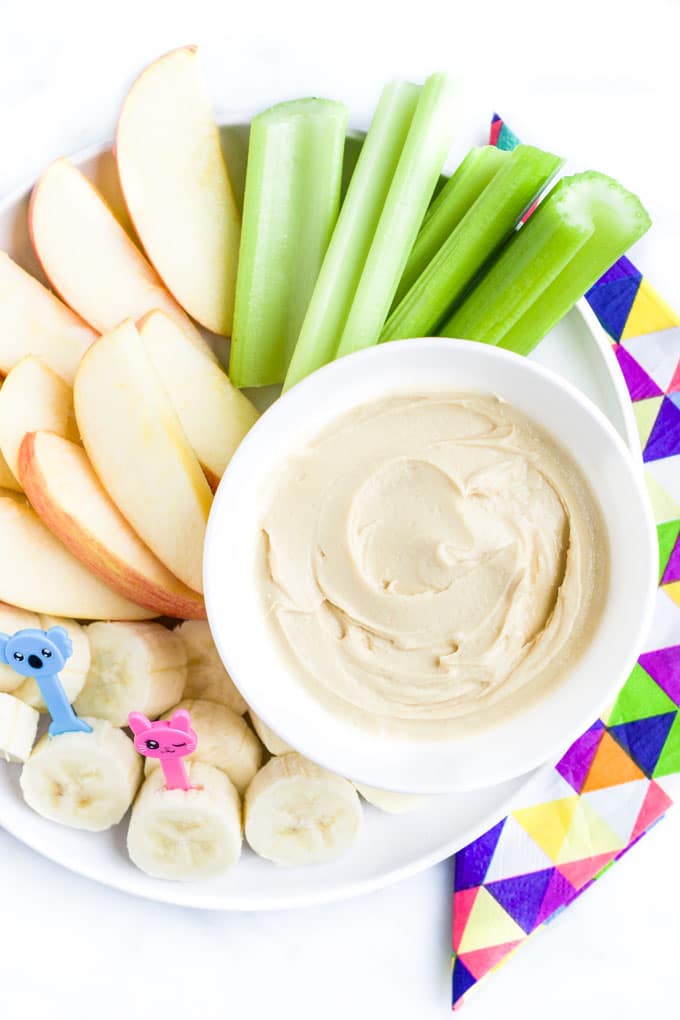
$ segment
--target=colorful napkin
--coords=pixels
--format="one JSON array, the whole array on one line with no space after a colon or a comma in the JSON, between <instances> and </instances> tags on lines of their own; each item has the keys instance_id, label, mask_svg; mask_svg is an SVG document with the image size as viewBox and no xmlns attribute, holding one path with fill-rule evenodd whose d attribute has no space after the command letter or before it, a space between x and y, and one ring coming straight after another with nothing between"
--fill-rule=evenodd
<instances>
[{"instance_id":1,"label":"colorful napkin","mask_svg":"<svg viewBox=\"0 0 680 1020\"><path fill-rule=\"evenodd\" d=\"M545 768L521 795L509 815L454 857L452 1007L488 973L501 965L534 932L549 922L597 879L661 818L672 802L671 792L680 797L680 784L673 774L680 773L680 432L680 317L664 302L634 265L624 256L591 289L585 297L610 337L630 394L640 436L646 480L657 523L660 556L659 581L654 621L638 662L612 709L576 741L554 768ZM519 141L498 115L494 115L489 142L511 150Z\"/></svg>"}]
</instances>

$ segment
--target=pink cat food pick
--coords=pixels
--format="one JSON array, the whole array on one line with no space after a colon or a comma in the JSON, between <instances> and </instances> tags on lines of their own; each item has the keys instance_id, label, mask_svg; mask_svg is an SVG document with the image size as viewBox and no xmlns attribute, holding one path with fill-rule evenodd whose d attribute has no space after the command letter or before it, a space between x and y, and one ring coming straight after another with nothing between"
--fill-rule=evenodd
<instances>
[{"instance_id":1,"label":"pink cat food pick","mask_svg":"<svg viewBox=\"0 0 680 1020\"><path fill-rule=\"evenodd\" d=\"M132 711L128 716L128 723L134 735L134 747L143 756L158 759L164 774L167 789L191 790L191 786L183 758L196 749L198 741L197 735L191 726L191 716L185 709L174 712L170 720L159 720L152 722L142 713Z\"/></svg>"}]
</instances>

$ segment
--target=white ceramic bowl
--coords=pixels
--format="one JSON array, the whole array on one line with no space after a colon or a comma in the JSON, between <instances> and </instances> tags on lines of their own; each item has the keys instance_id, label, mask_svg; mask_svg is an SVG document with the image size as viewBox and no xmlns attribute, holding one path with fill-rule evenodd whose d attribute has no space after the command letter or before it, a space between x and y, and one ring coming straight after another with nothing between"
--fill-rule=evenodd
<instances>
[{"instance_id":1,"label":"white ceramic bowl","mask_svg":"<svg viewBox=\"0 0 680 1020\"><path fill-rule=\"evenodd\" d=\"M561 753L614 698L634 664L651 617L656 586L657 540L640 469L611 424L587 398L552 372L524 358L485 344L436 338L394 342L354 354L325 367L293 388L267 410L239 447L219 487L209 523L204 558L205 595L210 624L222 659L247 702L276 732L305 755L337 773L381 788L418 793L435 793L486 786L520 775ZM611 555L610 574L596 631L583 654L559 684L508 713L495 713L491 727L472 726L454 739L423 742L370 733L330 714L300 683L263 619L254 566L260 535L263 486L273 470L334 419L354 407L390 394L436 388L491 392L505 399L546 428L571 454L591 484L603 511Z\"/></svg>"}]
</instances>

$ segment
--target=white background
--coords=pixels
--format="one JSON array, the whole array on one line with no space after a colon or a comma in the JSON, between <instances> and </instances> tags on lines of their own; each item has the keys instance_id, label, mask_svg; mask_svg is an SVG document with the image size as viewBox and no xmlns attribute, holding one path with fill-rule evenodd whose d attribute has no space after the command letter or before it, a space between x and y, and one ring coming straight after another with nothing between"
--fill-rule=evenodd
<instances>
[{"instance_id":1,"label":"white background","mask_svg":"<svg viewBox=\"0 0 680 1020\"><path fill-rule=\"evenodd\" d=\"M470 100L464 136L480 143L479 118L497 108L525 139L570 155L573 165L609 171L643 196L656 224L634 253L635 259L671 302L680 307L680 203L678 199L678 50L680 6L672 0L550 3L410 0L375 0L305 3L295 0L239 3L119 0L115 3L0 0L0 191L36 174L47 159L111 136L119 101L134 74L154 56L181 43L196 42L221 56L221 71L210 83L222 111L299 94L323 94L344 68L342 98L359 114L367 112L385 79L450 67L462 77ZM402 1018L443 1018L448 1012L451 869L446 863L396 887L352 902L284 914L209 914L138 901L87 882L39 858L0 830L0 1012L10 1020L43 1015L53 1020L173 1015L178 1005L203 1018ZM677 1015L677 970L680 957L680 812L665 820L601 881L483 985L464 1007L471 1020L499 1017L561 1020L579 1013L598 1018Z\"/></svg>"}]
</instances>

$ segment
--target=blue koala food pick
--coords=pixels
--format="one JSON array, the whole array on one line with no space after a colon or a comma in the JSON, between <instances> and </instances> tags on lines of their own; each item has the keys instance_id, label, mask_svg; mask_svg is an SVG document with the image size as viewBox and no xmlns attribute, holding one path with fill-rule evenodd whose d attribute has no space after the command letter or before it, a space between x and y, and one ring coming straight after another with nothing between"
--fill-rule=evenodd
<instances>
[{"instance_id":1,"label":"blue koala food pick","mask_svg":"<svg viewBox=\"0 0 680 1020\"><path fill-rule=\"evenodd\" d=\"M0 660L21 675L35 680L52 720L48 732L50 737L72 731L92 732L92 727L76 715L67 697L58 674L72 653L72 644L67 632L63 627L55 626L46 631L35 628L22 629L10 636L0 632Z\"/></svg>"}]
</instances>

